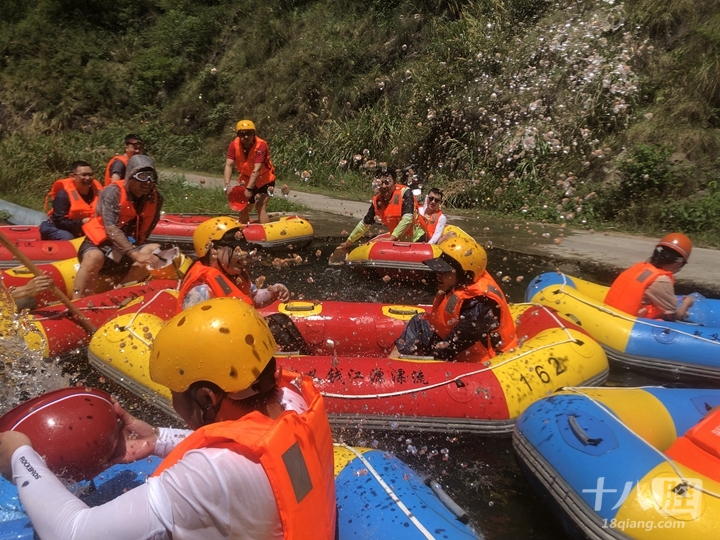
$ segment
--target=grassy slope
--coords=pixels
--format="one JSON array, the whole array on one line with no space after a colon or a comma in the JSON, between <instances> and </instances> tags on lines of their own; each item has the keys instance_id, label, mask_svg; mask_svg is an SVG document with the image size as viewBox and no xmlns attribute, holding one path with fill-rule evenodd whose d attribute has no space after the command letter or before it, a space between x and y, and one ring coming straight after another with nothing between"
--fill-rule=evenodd
<instances>
[{"instance_id":1,"label":"grassy slope","mask_svg":"<svg viewBox=\"0 0 720 540\"><path fill-rule=\"evenodd\" d=\"M367 2L361 5L327 0L271 0L263 4L228 0L119 0L112 9L99 0L10 0L5 22L0 23L0 155L6 165L0 172L0 191L7 198L30 204L76 158L88 159L99 169L118 147L124 131L139 131L149 141L148 152L165 165L219 173L235 121L244 116L256 120L261 136L269 140L281 181L341 195L368 193L365 164L378 159L402 166L416 162L428 183L444 187L452 205L473 212L494 212L594 227L611 225L652 233L678 228L702 241L720 246L720 195L717 184L720 137L720 8L716 2L630 0L624 3L595 0L568 4L537 0L467 2L436 0ZM178 210L192 210L177 196Z\"/></svg>"}]
</instances>

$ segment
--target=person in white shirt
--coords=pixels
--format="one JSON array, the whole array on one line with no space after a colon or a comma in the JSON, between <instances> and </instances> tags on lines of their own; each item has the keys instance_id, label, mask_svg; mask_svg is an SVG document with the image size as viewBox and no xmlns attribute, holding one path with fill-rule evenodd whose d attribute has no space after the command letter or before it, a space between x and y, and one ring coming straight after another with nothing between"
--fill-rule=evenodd
<instances>
[{"instance_id":1,"label":"person in white shirt","mask_svg":"<svg viewBox=\"0 0 720 540\"><path fill-rule=\"evenodd\" d=\"M264 320L251 306L234 298L217 298L199 304L175 316L157 333L150 357L150 378L171 388L174 408L194 431L155 428L115 406L124 430L116 452L115 463L126 463L156 455L166 457L148 482L105 504L91 508L70 493L47 467L24 434L15 431L0 433L0 472L17 484L20 498L40 539L73 540L108 538L115 540L161 539L165 540L249 538L256 539L334 538L336 520L332 438L322 399L309 378L277 371L274 356L276 345Z\"/></svg>"}]
</instances>

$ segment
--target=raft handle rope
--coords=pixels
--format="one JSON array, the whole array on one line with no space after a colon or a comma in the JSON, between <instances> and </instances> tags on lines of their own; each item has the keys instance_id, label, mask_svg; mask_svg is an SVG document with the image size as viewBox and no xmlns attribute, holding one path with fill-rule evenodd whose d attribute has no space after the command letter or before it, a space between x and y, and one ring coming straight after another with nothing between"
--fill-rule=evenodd
<instances>
[{"instance_id":1,"label":"raft handle rope","mask_svg":"<svg viewBox=\"0 0 720 540\"><path fill-rule=\"evenodd\" d=\"M407 507L399 498L378 473L364 456L354 448L342 443L334 443L334 446L342 448L354 454L380 485L391 499L403 513L417 528L426 539L436 539L412 513Z\"/></svg>"},{"instance_id":2,"label":"raft handle rope","mask_svg":"<svg viewBox=\"0 0 720 540\"><path fill-rule=\"evenodd\" d=\"M594 308L602 312L631 323L635 323L664 331L669 331L701 341L720 346L720 342L677 329L668 327L667 325L659 324L655 324L648 322L650 319L635 317L621 313L606 307L578 297L564 289L567 284L570 289L577 290L568 283L566 274L562 273L563 283L560 287L554 294L562 293L575 300L586 305Z\"/></svg>"},{"instance_id":3,"label":"raft handle rope","mask_svg":"<svg viewBox=\"0 0 720 540\"><path fill-rule=\"evenodd\" d=\"M599 408L605 412L613 419L630 433L655 452L671 467L678 477L682 480L682 484L697 490L707 495L720 499L720 493L715 492L696 485L685 477L675 462L660 450L656 448L631 429L607 406L597 399L583 392L584 387L568 387L563 390L583 396L588 399ZM659 388L651 386L649 387L637 387L633 389L643 390L646 388ZM627 387L620 388L616 387L619 390L627 390L632 389ZM610 389L613 387L607 387L602 390ZM592 387L588 390L598 390Z\"/></svg>"},{"instance_id":4,"label":"raft handle rope","mask_svg":"<svg viewBox=\"0 0 720 540\"><path fill-rule=\"evenodd\" d=\"M142 306L135 312L130 320L124 327L127 332L132 335L149 348L152 346L152 342L148 341L137 333L135 331L132 327L137 317L141 314L144 309L148 307L163 293L167 293L166 290L155 291L153 297L149 300L144 302Z\"/></svg>"}]
</instances>

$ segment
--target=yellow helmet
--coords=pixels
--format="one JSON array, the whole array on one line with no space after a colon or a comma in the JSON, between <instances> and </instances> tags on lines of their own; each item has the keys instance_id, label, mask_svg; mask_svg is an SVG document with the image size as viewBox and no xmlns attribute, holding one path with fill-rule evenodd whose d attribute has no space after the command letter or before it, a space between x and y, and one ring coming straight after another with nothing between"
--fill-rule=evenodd
<instances>
[{"instance_id":1,"label":"yellow helmet","mask_svg":"<svg viewBox=\"0 0 720 540\"><path fill-rule=\"evenodd\" d=\"M462 270L471 282L477 281L485 270L487 265L487 255L484 249L469 235L450 232L442 236L437 245L441 250L443 254L440 259L432 259L423 263L435 271L443 271ZM446 262L445 258L452 259Z\"/></svg>"},{"instance_id":2,"label":"yellow helmet","mask_svg":"<svg viewBox=\"0 0 720 540\"><path fill-rule=\"evenodd\" d=\"M242 224L230 217L224 216L220 216L203 222L196 228L193 234L193 244L198 257L202 257L206 255L214 242L218 242L228 233L233 232L236 234L242 230ZM244 240L244 238L237 238L238 242Z\"/></svg>"},{"instance_id":3,"label":"yellow helmet","mask_svg":"<svg viewBox=\"0 0 720 540\"><path fill-rule=\"evenodd\" d=\"M202 302L176 315L161 328L153 342L149 362L150 377L155 382L166 386L174 392L184 392L194 383L200 381L212 382L229 394L242 393L250 388L273 358L277 347L271 331L262 316L253 308L241 300L227 297L221 297ZM232 396L238 400L249 396Z\"/></svg>"},{"instance_id":4,"label":"yellow helmet","mask_svg":"<svg viewBox=\"0 0 720 540\"><path fill-rule=\"evenodd\" d=\"M255 126L253 122L249 120L245 119L240 121L236 124L236 133L237 131L246 130L250 130L255 131Z\"/></svg>"}]
</instances>

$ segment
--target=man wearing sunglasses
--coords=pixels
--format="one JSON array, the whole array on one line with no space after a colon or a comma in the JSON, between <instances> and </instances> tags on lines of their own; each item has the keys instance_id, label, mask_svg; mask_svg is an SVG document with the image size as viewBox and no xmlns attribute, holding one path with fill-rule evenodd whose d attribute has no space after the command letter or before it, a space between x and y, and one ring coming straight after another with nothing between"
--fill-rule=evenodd
<instances>
[{"instance_id":1,"label":"man wearing sunglasses","mask_svg":"<svg viewBox=\"0 0 720 540\"><path fill-rule=\"evenodd\" d=\"M425 233L419 240L432 244L436 244L443 235L447 220L440 207L443 201L443 192L437 188L431 188L422 207L419 208L418 215L418 223Z\"/></svg>"},{"instance_id":2,"label":"man wearing sunglasses","mask_svg":"<svg viewBox=\"0 0 720 540\"><path fill-rule=\"evenodd\" d=\"M115 156L108 162L105 173L104 181L104 185L108 186L111 182L125 179L127 163L135 155L144 154L144 144L141 138L134 134L128 134L125 138L125 150L124 154Z\"/></svg>"},{"instance_id":3,"label":"man wearing sunglasses","mask_svg":"<svg viewBox=\"0 0 720 540\"><path fill-rule=\"evenodd\" d=\"M635 316L654 319L675 320L681 321L685 318L689 309L694 303L693 297L685 296L679 306L674 289L674 275L688 262L692 249L692 241L683 233L671 233L662 238L657 244L649 261L636 264L619 275L612 284L605 298L605 303L620 310Z\"/></svg>"},{"instance_id":4,"label":"man wearing sunglasses","mask_svg":"<svg viewBox=\"0 0 720 540\"><path fill-rule=\"evenodd\" d=\"M144 244L159 220L163 199L160 193L156 190L157 176L153 161L145 155L134 155L128 162L125 180L114 182L103 190L99 198L94 218L82 226L86 237L78 252L81 263L75 281L75 297L83 297L97 292L98 277L106 277L109 286L146 279L149 274L148 268L162 264L154 252L159 248L159 244Z\"/></svg>"},{"instance_id":5,"label":"man wearing sunglasses","mask_svg":"<svg viewBox=\"0 0 720 540\"><path fill-rule=\"evenodd\" d=\"M376 217L390 230L389 240L416 241L422 237L424 232L417 222L417 204L411 189L404 185L396 183L396 169L381 162L375 176L375 181L379 191L373 196L372 202L365 217L360 221L345 241L333 252L333 257L346 251L358 240L375 224Z\"/></svg>"},{"instance_id":6,"label":"man wearing sunglasses","mask_svg":"<svg viewBox=\"0 0 720 540\"><path fill-rule=\"evenodd\" d=\"M92 167L86 161L75 161L71 166L72 176L55 181L46 198L45 205L47 207L48 200L52 200L52 207L48 214L48 219L40 224L40 234L42 240L70 240L83 236L82 225L87 222L93 217L99 193L102 189L102 185L94 178Z\"/></svg>"},{"instance_id":7,"label":"man wearing sunglasses","mask_svg":"<svg viewBox=\"0 0 720 540\"><path fill-rule=\"evenodd\" d=\"M258 215L259 223L269 223L269 217L266 210L270 195L275 186L275 172L270 157L269 149L266 141L256 136L254 123L249 120L240 120L235 127L237 136L228 146L224 171L224 179L225 189L228 191L234 167L240 172L238 183L245 186L245 196L248 200L248 205L239 213L239 221L244 224L249 222L249 213L254 204Z\"/></svg>"}]
</instances>

